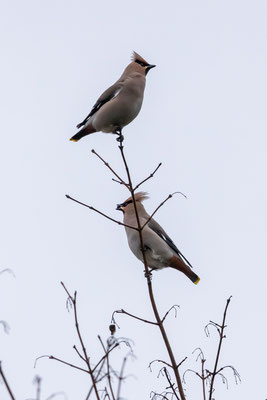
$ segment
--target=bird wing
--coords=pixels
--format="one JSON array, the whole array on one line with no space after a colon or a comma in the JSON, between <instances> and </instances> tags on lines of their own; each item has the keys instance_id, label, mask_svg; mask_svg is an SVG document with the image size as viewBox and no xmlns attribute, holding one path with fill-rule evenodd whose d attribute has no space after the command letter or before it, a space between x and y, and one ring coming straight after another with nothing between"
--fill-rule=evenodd
<instances>
[{"instance_id":1,"label":"bird wing","mask_svg":"<svg viewBox=\"0 0 267 400\"><path fill-rule=\"evenodd\" d=\"M156 233L161 239L165 241L165 242L178 256L181 259L185 262L192 268L193 268L191 264L180 251L176 246L172 240L167 234L161 226L152 218L151 219L148 223L148 227Z\"/></svg>"},{"instance_id":2,"label":"bird wing","mask_svg":"<svg viewBox=\"0 0 267 400\"><path fill-rule=\"evenodd\" d=\"M118 95L121 90L123 86L123 82L117 82L114 84L105 91L104 92L98 99L90 112L84 120L80 123L77 126L78 129L85 125L86 123L92 115L96 113L103 105Z\"/></svg>"}]
</instances>

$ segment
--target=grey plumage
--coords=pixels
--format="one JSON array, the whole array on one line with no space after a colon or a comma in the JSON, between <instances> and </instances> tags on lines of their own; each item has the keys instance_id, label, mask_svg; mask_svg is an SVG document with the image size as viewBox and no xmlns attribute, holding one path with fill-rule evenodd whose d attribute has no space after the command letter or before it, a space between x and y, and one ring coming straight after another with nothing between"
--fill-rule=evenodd
<instances>
[{"instance_id":1,"label":"grey plumage","mask_svg":"<svg viewBox=\"0 0 267 400\"><path fill-rule=\"evenodd\" d=\"M82 129L69 140L76 141L89 134L100 131L107 133L115 133L121 136L121 130L133 120L139 113L142 105L146 80L146 75L149 70L155 66L148 63L139 55L134 52L132 62L128 65L119 79L101 95L86 118L76 126Z\"/></svg>"},{"instance_id":2,"label":"grey plumage","mask_svg":"<svg viewBox=\"0 0 267 400\"><path fill-rule=\"evenodd\" d=\"M167 267L171 267L182 272L192 281L196 284L200 281L199 277L191 270L192 266L179 250L165 231L154 219L149 216L141 202L147 198L146 192L135 193L136 205L141 226L143 226L149 220L142 231L143 241L145 249L146 259L149 267L153 269L161 269ZM131 250L137 258L143 262L143 254L141 248L139 234L137 230L125 227L128 243ZM124 212L124 218L123 220L126 225L137 227L137 223L134 205L131 197L121 204L116 208Z\"/></svg>"}]
</instances>

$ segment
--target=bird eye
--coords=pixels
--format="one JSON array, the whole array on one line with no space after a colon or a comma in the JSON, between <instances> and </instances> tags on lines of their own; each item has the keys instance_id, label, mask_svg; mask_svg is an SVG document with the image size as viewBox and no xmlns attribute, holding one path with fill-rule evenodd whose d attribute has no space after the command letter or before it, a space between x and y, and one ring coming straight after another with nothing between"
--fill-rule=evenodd
<instances>
[{"instance_id":1,"label":"bird eye","mask_svg":"<svg viewBox=\"0 0 267 400\"><path fill-rule=\"evenodd\" d=\"M130 201L126 201L126 202L122 204L122 207L125 207L131 203L132 203L132 200L128 200Z\"/></svg>"},{"instance_id":2,"label":"bird eye","mask_svg":"<svg viewBox=\"0 0 267 400\"><path fill-rule=\"evenodd\" d=\"M139 60L136 60L134 61L143 67L145 67L149 64L143 62Z\"/></svg>"}]
</instances>

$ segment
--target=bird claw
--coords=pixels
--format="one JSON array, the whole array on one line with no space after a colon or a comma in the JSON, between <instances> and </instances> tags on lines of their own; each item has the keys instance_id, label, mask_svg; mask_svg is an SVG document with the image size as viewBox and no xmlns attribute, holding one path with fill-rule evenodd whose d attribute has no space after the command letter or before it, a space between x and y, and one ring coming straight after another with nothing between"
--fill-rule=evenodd
<instances>
[{"instance_id":1,"label":"bird claw","mask_svg":"<svg viewBox=\"0 0 267 400\"><path fill-rule=\"evenodd\" d=\"M120 133L118 138L115 139L119 142L122 143L124 140L124 136L121 134Z\"/></svg>"},{"instance_id":2,"label":"bird claw","mask_svg":"<svg viewBox=\"0 0 267 400\"><path fill-rule=\"evenodd\" d=\"M117 141L121 143L123 142L124 138L123 134L122 136L122 132L121 128L116 128L118 129L114 130L113 134L118 135L118 138L116 138Z\"/></svg>"},{"instance_id":3,"label":"bird claw","mask_svg":"<svg viewBox=\"0 0 267 400\"><path fill-rule=\"evenodd\" d=\"M149 278L151 281L152 277L152 272L150 271L146 272L148 271L144 270L144 274L145 278Z\"/></svg>"}]
</instances>

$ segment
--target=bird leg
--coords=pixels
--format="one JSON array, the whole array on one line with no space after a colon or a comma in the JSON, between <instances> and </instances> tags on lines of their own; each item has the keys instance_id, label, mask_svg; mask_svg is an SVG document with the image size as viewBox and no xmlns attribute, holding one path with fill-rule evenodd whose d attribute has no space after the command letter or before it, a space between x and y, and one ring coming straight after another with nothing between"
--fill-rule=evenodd
<instances>
[{"instance_id":1,"label":"bird leg","mask_svg":"<svg viewBox=\"0 0 267 400\"><path fill-rule=\"evenodd\" d=\"M149 278L151 281L152 277L152 270L154 269L149 270L151 271L146 272L146 270L144 270L144 274L145 278Z\"/></svg>"},{"instance_id":2,"label":"bird leg","mask_svg":"<svg viewBox=\"0 0 267 400\"><path fill-rule=\"evenodd\" d=\"M113 135L114 134L118 135L118 138L116 138L117 141L121 143L123 142L124 138L124 136L122 134L122 129L118 127L118 128L115 129L115 131L113 131Z\"/></svg>"}]
</instances>

